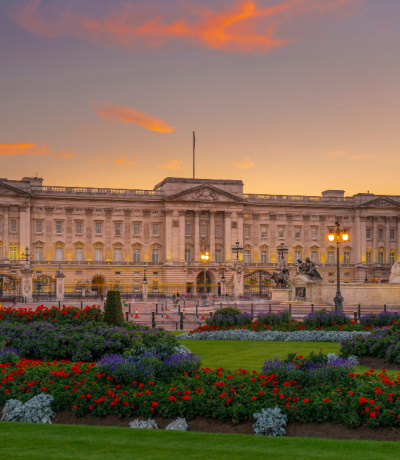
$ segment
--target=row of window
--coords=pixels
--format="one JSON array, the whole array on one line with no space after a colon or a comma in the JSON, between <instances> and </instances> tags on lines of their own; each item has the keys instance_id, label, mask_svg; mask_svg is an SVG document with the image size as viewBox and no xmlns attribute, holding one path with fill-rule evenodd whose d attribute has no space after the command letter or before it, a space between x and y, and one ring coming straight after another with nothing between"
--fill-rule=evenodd
<instances>
[{"instance_id":1,"label":"row of window","mask_svg":"<svg viewBox=\"0 0 400 460\"><path fill-rule=\"evenodd\" d=\"M377 231L378 240L383 240L385 237L385 229L383 228L378 228ZM366 239L368 240L372 239L372 235L373 233L372 228L366 228ZM389 230L389 236L390 240L395 240L395 238L396 234L395 229L391 228Z\"/></svg>"}]
</instances>

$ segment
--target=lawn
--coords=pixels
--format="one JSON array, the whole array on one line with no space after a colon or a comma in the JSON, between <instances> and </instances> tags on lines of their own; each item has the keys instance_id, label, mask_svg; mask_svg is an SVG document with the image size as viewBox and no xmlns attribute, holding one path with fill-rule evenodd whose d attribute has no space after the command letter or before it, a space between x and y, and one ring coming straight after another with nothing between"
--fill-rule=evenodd
<instances>
[{"instance_id":1,"label":"lawn","mask_svg":"<svg viewBox=\"0 0 400 460\"><path fill-rule=\"evenodd\" d=\"M164 430L150 431L125 428L86 426L54 425L43 425L0 422L0 457L6 459L82 459L93 459L104 458L108 460L117 459L171 459L175 460L200 459L252 459L267 455L275 460L296 458L298 460L327 459L356 460L397 459L400 455L400 446L394 442L348 441L309 438L279 438L257 437L249 435L168 432Z\"/></svg>"}]
</instances>

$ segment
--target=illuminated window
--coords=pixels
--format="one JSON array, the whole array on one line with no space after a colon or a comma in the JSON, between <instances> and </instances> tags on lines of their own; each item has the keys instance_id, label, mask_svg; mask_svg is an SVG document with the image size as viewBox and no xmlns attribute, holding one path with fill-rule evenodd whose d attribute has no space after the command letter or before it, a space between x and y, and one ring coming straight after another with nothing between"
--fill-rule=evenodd
<instances>
[{"instance_id":1,"label":"illuminated window","mask_svg":"<svg viewBox=\"0 0 400 460\"><path fill-rule=\"evenodd\" d=\"M301 252L300 250L296 250L295 253L295 260L298 261L296 260L301 259Z\"/></svg>"},{"instance_id":2,"label":"illuminated window","mask_svg":"<svg viewBox=\"0 0 400 460\"><path fill-rule=\"evenodd\" d=\"M95 248L95 261L97 262L101 262L103 258L103 252L102 248Z\"/></svg>"}]
</instances>

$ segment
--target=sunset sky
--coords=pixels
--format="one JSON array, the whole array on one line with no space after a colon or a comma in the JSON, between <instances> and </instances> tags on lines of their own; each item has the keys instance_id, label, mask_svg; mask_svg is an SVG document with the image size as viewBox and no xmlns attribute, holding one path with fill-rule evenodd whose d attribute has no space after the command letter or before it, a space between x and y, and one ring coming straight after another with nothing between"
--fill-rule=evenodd
<instances>
[{"instance_id":1,"label":"sunset sky","mask_svg":"<svg viewBox=\"0 0 400 460\"><path fill-rule=\"evenodd\" d=\"M196 178L243 179L246 193L318 195L325 189L344 189L347 195L369 191L376 194L400 195L400 0L141 0L1 0L0 8L0 177L16 179L37 174L49 185L150 189L167 176L192 177L192 132L196 130Z\"/></svg>"}]
</instances>

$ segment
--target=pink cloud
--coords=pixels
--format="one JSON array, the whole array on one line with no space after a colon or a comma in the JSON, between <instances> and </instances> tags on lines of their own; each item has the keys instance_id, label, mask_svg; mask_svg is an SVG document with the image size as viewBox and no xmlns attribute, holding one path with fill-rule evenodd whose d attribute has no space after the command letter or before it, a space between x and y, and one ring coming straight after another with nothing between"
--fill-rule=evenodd
<instances>
[{"instance_id":1,"label":"pink cloud","mask_svg":"<svg viewBox=\"0 0 400 460\"><path fill-rule=\"evenodd\" d=\"M46 144L28 143L4 143L0 144L0 157L8 156L25 155L49 156L66 158L70 158L74 157L74 154L66 153L52 153L48 146Z\"/></svg>"},{"instance_id":2,"label":"pink cloud","mask_svg":"<svg viewBox=\"0 0 400 460\"><path fill-rule=\"evenodd\" d=\"M114 163L122 165L133 166L138 162L134 160L132 161L128 161L127 158L127 154L121 154L120 158L116 160L114 160Z\"/></svg>"}]
</instances>

